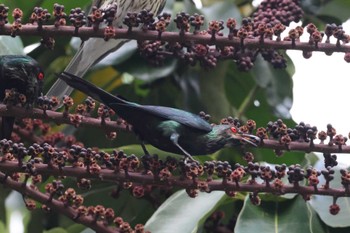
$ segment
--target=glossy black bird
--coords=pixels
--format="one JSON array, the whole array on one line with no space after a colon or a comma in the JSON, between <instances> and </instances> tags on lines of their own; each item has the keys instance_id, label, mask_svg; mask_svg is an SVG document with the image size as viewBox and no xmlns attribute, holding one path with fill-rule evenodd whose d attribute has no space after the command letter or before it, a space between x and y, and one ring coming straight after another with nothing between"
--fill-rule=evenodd
<instances>
[{"instance_id":1,"label":"glossy black bird","mask_svg":"<svg viewBox=\"0 0 350 233\"><path fill-rule=\"evenodd\" d=\"M66 72L64 72L57 76L63 80L70 86L80 91L105 104L115 111L121 117L133 126L134 132L139 136L142 141L146 141L152 145L164 151L185 155L188 158L192 159L191 155L200 155L211 154L224 147L229 146L238 146L244 144L249 144L255 146L260 142L259 138L253 135L240 133L237 128L223 124L213 126L199 116L185 111L173 108L160 106L142 105L136 103L130 102L119 96L115 96L90 83L85 80ZM142 147L147 155L147 151L142 142Z\"/></svg>"},{"instance_id":2,"label":"glossy black bird","mask_svg":"<svg viewBox=\"0 0 350 233\"><path fill-rule=\"evenodd\" d=\"M0 102L4 101L5 95L5 90L8 89L8 90L15 89L19 93L24 94L26 98L25 106L31 107L36 100L39 95L42 94L42 89L44 74L38 63L32 58L28 56L22 55L5 55L0 57ZM7 138L5 139L10 139L13 128L15 117L7 117L3 116L1 125L0 134L0 139Z\"/></svg>"}]
</instances>

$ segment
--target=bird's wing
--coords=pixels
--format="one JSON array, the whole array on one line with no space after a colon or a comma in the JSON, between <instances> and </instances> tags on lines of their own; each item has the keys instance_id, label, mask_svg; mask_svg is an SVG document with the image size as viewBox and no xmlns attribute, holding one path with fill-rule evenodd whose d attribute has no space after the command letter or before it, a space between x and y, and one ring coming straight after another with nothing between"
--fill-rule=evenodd
<instances>
[{"instance_id":1,"label":"bird's wing","mask_svg":"<svg viewBox=\"0 0 350 233\"><path fill-rule=\"evenodd\" d=\"M113 109L115 109L120 116L123 117L123 112L118 112L118 108L126 111L137 110L140 114L141 111L149 116L154 117L160 118L163 120L172 120L177 122L188 127L206 132L211 132L212 128L210 124L198 115L185 111L179 109L161 106L143 105L132 103L128 104L118 103L111 103L109 104L105 103ZM142 117L139 113L135 121L142 121ZM125 117L125 119L130 121L132 116L129 115L128 117ZM128 123L133 124L133 121ZM134 116L136 114L130 113Z\"/></svg>"},{"instance_id":2,"label":"bird's wing","mask_svg":"<svg viewBox=\"0 0 350 233\"><path fill-rule=\"evenodd\" d=\"M173 120L189 127L190 127L207 132L210 132L212 129L211 125L206 121L198 115L185 111L178 109L168 107L160 106L146 106L148 105L142 107L147 111L147 112L152 113L160 117L162 117L166 119Z\"/></svg>"}]
</instances>

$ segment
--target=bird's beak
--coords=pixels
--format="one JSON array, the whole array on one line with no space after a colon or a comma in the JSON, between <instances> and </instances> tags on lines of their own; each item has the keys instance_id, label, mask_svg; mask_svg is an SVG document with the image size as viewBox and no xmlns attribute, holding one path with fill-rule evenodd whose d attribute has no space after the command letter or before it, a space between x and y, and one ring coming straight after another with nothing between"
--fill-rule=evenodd
<instances>
[{"instance_id":1,"label":"bird's beak","mask_svg":"<svg viewBox=\"0 0 350 233\"><path fill-rule=\"evenodd\" d=\"M259 137L249 134L242 133L242 134L235 135L237 138L238 139L240 140L242 144L249 144L255 147L256 147L260 144L260 140L261 141Z\"/></svg>"}]
</instances>

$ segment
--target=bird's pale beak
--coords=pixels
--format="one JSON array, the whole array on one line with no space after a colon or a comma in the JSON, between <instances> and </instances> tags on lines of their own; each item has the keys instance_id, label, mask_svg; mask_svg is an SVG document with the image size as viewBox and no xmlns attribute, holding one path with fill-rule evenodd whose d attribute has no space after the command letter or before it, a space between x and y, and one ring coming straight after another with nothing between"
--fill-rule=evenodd
<instances>
[{"instance_id":1,"label":"bird's pale beak","mask_svg":"<svg viewBox=\"0 0 350 233\"><path fill-rule=\"evenodd\" d=\"M238 136L242 143L243 144L249 144L255 147L256 147L260 144L260 140L261 141L259 137L249 134L241 133L243 134L239 134L236 136Z\"/></svg>"}]
</instances>

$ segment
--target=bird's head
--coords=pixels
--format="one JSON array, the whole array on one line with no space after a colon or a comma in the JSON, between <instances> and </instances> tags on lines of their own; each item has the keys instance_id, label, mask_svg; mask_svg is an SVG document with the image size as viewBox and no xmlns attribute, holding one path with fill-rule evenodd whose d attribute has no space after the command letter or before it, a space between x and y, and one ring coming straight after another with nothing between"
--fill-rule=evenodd
<instances>
[{"instance_id":1,"label":"bird's head","mask_svg":"<svg viewBox=\"0 0 350 233\"><path fill-rule=\"evenodd\" d=\"M0 78L5 81L8 88L15 88L19 92L25 94L29 103L33 103L36 99L42 92L44 77L44 73L37 61L32 58L28 56L22 55L7 55L0 57L2 68L1 66Z\"/></svg>"},{"instance_id":2,"label":"bird's head","mask_svg":"<svg viewBox=\"0 0 350 233\"><path fill-rule=\"evenodd\" d=\"M44 73L42 69L37 62L33 59L33 60L29 62L26 64L27 68L28 80L27 79L28 85L31 89L30 91L33 93L33 97L35 97L35 98L42 94L43 85L44 81Z\"/></svg>"},{"instance_id":3,"label":"bird's head","mask_svg":"<svg viewBox=\"0 0 350 233\"><path fill-rule=\"evenodd\" d=\"M247 144L257 147L261 141L260 138L254 135L241 132L239 129L234 126L230 126L227 130L226 128L226 133L228 134L229 138L227 145L230 146L244 145Z\"/></svg>"}]
</instances>

